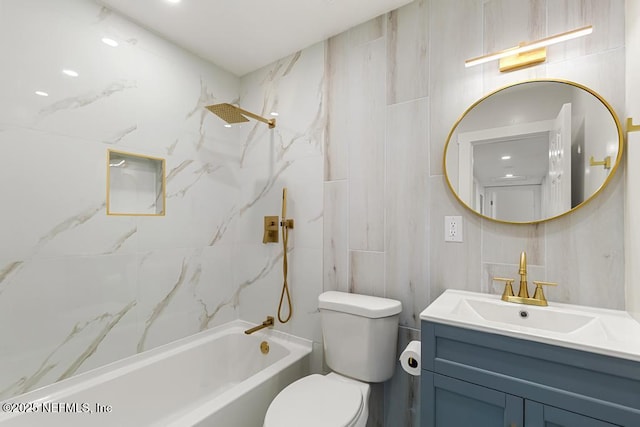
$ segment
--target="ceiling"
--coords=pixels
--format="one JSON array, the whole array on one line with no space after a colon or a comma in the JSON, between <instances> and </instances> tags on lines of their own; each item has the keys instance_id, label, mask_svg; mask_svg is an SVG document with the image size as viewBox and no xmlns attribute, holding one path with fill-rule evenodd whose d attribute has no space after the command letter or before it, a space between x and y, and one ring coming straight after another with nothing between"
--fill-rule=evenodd
<instances>
[{"instance_id":1,"label":"ceiling","mask_svg":"<svg viewBox=\"0 0 640 427\"><path fill-rule=\"evenodd\" d=\"M493 141L489 143L477 144L473 149L474 177L485 187L516 185L534 185L541 184L543 178L549 174L549 132L542 132L505 140ZM506 155L510 156L509 160L501 158ZM506 177L507 173L514 176Z\"/></svg>"},{"instance_id":2,"label":"ceiling","mask_svg":"<svg viewBox=\"0 0 640 427\"><path fill-rule=\"evenodd\" d=\"M307 47L408 3L413 0L186 0L176 3L165 0L98 0L98 2L184 48L238 76L244 75Z\"/></svg>"}]
</instances>

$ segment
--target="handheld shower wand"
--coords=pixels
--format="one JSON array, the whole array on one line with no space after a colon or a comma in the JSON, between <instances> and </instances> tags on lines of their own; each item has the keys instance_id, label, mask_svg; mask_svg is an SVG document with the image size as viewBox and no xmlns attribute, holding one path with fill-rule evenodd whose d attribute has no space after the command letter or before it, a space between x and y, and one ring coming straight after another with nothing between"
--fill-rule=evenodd
<instances>
[{"instance_id":1,"label":"handheld shower wand","mask_svg":"<svg viewBox=\"0 0 640 427\"><path fill-rule=\"evenodd\" d=\"M294 223L293 219L286 219L286 206L287 190L285 186L282 195L282 213L281 220L283 248L284 252L283 257L283 285L278 308L278 319L281 323L285 323L289 321L292 315L292 306L287 278L288 272L288 257L287 253L289 229L293 228ZM285 294L287 298L288 314L284 319L281 313L282 311Z\"/></svg>"}]
</instances>

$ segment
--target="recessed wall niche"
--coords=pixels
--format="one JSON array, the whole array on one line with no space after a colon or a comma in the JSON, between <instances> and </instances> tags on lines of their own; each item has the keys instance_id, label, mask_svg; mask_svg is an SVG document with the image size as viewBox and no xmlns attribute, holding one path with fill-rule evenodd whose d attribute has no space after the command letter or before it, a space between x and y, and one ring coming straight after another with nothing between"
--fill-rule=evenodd
<instances>
[{"instance_id":1,"label":"recessed wall niche","mask_svg":"<svg viewBox=\"0 0 640 427\"><path fill-rule=\"evenodd\" d=\"M107 215L136 215L161 216L165 214L165 159L130 153L108 150L107 159Z\"/></svg>"}]
</instances>

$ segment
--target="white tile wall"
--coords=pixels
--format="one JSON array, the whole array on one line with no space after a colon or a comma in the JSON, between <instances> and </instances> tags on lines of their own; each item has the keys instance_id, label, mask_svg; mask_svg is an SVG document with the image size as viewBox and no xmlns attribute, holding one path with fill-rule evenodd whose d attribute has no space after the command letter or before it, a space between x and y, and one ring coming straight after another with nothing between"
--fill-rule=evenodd
<instances>
[{"instance_id":1,"label":"white tile wall","mask_svg":"<svg viewBox=\"0 0 640 427\"><path fill-rule=\"evenodd\" d=\"M385 85L386 77L384 65L386 53L384 39L379 38L372 42L358 45L350 49L349 88L350 99L348 154L349 180L349 240L351 249L370 251L382 251L384 247L384 176L381 172L384 168L385 116Z\"/></svg>"},{"instance_id":2,"label":"white tile wall","mask_svg":"<svg viewBox=\"0 0 640 427\"><path fill-rule=\"evenodd\" d=\"M328 104L329 134L326 164L339 164L337 153L347 153L347 163L341 163L339 176L325 175L325 218L331 218L331 226L325 228L324 265L325 288L338 289L337 271L344 271L343 257L349 256L350 267L359 269L348 276L358 283L350 288L377 294L382 286L377 279L382 269L370 260L383 252L385 261L385 295L402 300L401 331L420 327L418 313L447 288L499 293L503 288L490 282L494 275L516 276L520 252L527 251L530 280L559 281L560 287L548 291L550 300L620 309L624 308L624 167L596 199L572 215L539 225L514 226L483 220L460 205L447 186L442 167L442 153L451 127L469 105L486 93L510 83L536 77L551 77L576 81L597 90L622 116L625 99L624 67L625 49L623 37L624 1L463 0L420 0L386 15L386 55L379 56L375 36L350 44L354 29L328 41L328 86L352 92L348 100L350 115L368 115L378 104L389 105L382 116L369 116L383 122L384 140L372 140L358 117L331 127L343 115L342 105ZM553 34L588 24L595 26L593 36L549 49L547 63L510 73L499 73L497 62L466 69L463 60L535 38ZM416 424L417 406L397 399L417 393L416 384L398 379L405 373L397 372L386 395L386 414L374 413L368 425L393 425L399 418ZM462 215L464 231L464 243L444 243L443 216ZM376 77L381 70L386 73L386 93L372 88L365 94L354 92ZM335 201L338 186L334 179L348 182L348 209ZM384 212L384 245L377 242L379 208ZM383 185L384 191L382 202L366 191ZM348 80L355 70L367 70L358 83ZM379 29L379 19L357 28ZM349 234L348 250L340 238ZM340 217L349 224L346 231L341 224ZM384 147L384 155L379 156L379 145Z\"/></svg>"},{"instance_id":3,"label":"white tile wall","mask_svg":"<svg viewBox=\"0 0 640 427\"><path fill-rule=\"evenodd\" d=\"M323 285L325 291L334 290L348 292L349 271L348 240L348 223L346 219L348 215L348 185L347 180L324 182L324 216L323 245Z\"/></svg>"},{"instance_id":4,"label":"white tile wall","mask_svg":"<svg viewBox=\"0 0 640 427\"><path fill-rule=\"evenodd\" d=\"M272 110L279 112L276 128L268 132L264 124L244 126L240 128L240 141L245 141L245 153L240 170L241 191L234 252L237 282L247 284L239 292L239 314L242 319L261 323L268 314L276 318L283 281L282 260L283 256L282 237L279 244L262 244L263 215L281 215L282 188L288 188L287 217L295 220L294 228L289 232L288 253L288 282L293 308L293 316L287 324L276 323L276 328L315 341L312 371L322 372L322 353L317 354L322 342L317 299L323 288L323 233L325 192L323 183L325 159L323 150L326 124L325 43L319 43L241 78L240 106L248 110L267 117ZM289 313L285 303L282 313L283 319ZM339 228L341 224L331 223Z\"/></svg>"},{"instance_id":5,"label":"white tile wall","mask_svg":"<svg viewBox=\"0 0 640 427\"><path fill-rule=\"evenodd\" d=\"M349 287L348 291L354 293L384 297L385 295L385 267L384 258L385 254L383 252L357 251L350 251L350 263L349 267L350 275Z\"/></svg>"},{"instance_id":6,"label":"white tile wall","mask_svg":"<svg viewBox=\"0 0 640 427\"><path fill-rule=\"evenodd\" d=\"M628 134L627 145L625 195L626 208L625 237L626 308L634 317L640 321L640 287L637 279L640 275L640 228L637 219L640 215L640 200L637 189L640 184L640 173L637 166L640 162L640 133L633 132ZM640 71L640 59L636 53L640 48L640 4L631 0L626 0L625 5L626 29L626 83L626 117L631 117L634 124L640 124L640 85L637 76Z\"/></svg>"},{"instance_id":7,"label":"white tile wall","mask_svg":"<svg viewBox=\"0 0 640 427\"><path fill-rule=\"evenodd\" d=\"M5 351L0 352L0 398L26 391L201 330L206 327L239 317L237 306L224 303L237 287L230 268L233 226L228 217L240 185L234 178L237 173L241 151L237 144L238 130L227 131L203 106L221 99L233 99L239 96L239 79L165 41L92 2L76 0L18 2L5 0L0 2L0 52L6 65L0 84L0 151L6 164L0 171L0 194L3 200L3 219L0 223L0 331ZM163 217L113 217L105 213L107 148L167 158L167 214ZM108 47L99 40L106 35L121 43L117 48ZM61 74L63 67L78 71L76 79ZM212 242L220 228L230 233ZM48 97L35 96L36 89L48 92Z\"/></svg>"},{"instance_id":8,"label":"white tile wall","mask_svg":"<svg viewBox=\"0 0 640 427\"><path fill-rule=\"evenodd\" d=\"M322 289L355 290L402 300L402 338L419 327L418 313L447 287L500 293L488 280L494 273L506 274L516 267L520 250L528 251L531 275L561 283L548 299L613 308L625 307L624 256L629 276L634 254L624 252L624 208L633 175L621 168L609 187L579 212L539 226L510 226L482 220L460 205L447 187L442 168L442 154L449 130L467 106L487 92L513 81L546 76L578 81L598 91L621 113L633 110L632 79L625 79L635 65L629 46L637 41L637 5L627 0L626 48L623 32L624 1L420 0L281 60L240 80L87 1L65 0L62 8L47 1L1 2L0 52L15 68L6 68L0 86L0 153L7 162L0 172L5 209L0 232L7 244L0 251L0 333L14 351L1 355L0 396L12 395L239 316L255 323L276 310L281 284L282 246L261 244L263 215L279 215L282 186L289 189L289 214L297 223L291 234L289 281L295 309L292 321L279 328L314 340L314 372L323 372L317 298ZM104 210L106 148L166 157L169 174L166 218L106 217ZM590 38L550 49L548 63L513 73L499 74L496 63L465 69L464 60L530 37L554 34L586 23L595 25ZM417 420L416 400L398 401L395 397L416 395L417 382L402 381L398 371L387 393L375 392L388 411L373 411L369 425L393 425L393 419ZM254 122L230 130L202 107L210 103L235 101L256 114L280 113L276 130ZM443 242L443 215L463 216L464 243ZM628 280L625 299L629 311L640 312L639 291ZM105 31L123 42L115 51L98 41ZM81 76L74 80L60 74L61 67L77 67ZM48 90L50 98L35 97L33 90ZM26 342L20 335L26 328L35 338ZM627 249L639 239L627 237ZM627 203L627 215L633 214L634 204ZM92 357L81 356L95 346Z\"/></svg>"},{"instance_id":9,"label":"white tile wall","mask_svg":"<svg viewBox=\"0 0 640 427\"><path fill-rule=\"evenodd\" d=\"M280 214L282 187L289 188L288 217L296 220L289 241L289 279L295 317L281 329L321 343L316 301L322 289L324 139L326 124L325 43L317 44L240 79L184 51L89 1L62 0L64 12L43 0L3 1L0 19L0 52L9 64L0 84L0 151L8 165L0 173L5 208L0 229L5 244L0 251L0 330L10 351L0 354L0 362L11 368L0 373L0 397L16 394L239 317L256 322L276 313L282 280L282 246L262 244L262 216ZM108 148L167 158L167 214L162 217L114 217L105 215L106 153ZM274 131L258 121L230 129L202 107L216 102L239 102L244 108L267 117L272 110L280 113ZM377 25L361 27L359 38L372 37L384 22L381 18ZM105 34L121 42L116 50L99 42ZM75 80L61 74L62 67L75 68L80 75ZM46 90L50 97L36 97L34 90Z\"/></svg>"},{"instance_id":10,"label":"white tile wall","mask_svg":"<svg viewBox=\"0 0 640 427\"><path fill-rule=\"evenodd\" d=\"M429 181L428 166L429 162L428 131L428 97L414 100L388 106L385 152L385 266L386 296L400 300L404 307L401 317L402 324L416 324L423 299L415 296L424 297L429 290L427 279L429 268Z\"/></svg>"}]
</instances>

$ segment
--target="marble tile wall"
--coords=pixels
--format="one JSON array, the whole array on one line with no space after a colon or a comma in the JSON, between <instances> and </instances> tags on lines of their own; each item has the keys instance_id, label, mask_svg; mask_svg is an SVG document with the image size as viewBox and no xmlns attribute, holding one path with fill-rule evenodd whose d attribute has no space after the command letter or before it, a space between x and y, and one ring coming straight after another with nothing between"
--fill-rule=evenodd
<instances>
[{"instance_id":1,"label":"marble tile wall","mask_svg":"<svg viewBox=\"0 0 640 427\"><path fill-rule=\"evenodd\" d=\"M328 129L325 155L323 288L382 295L403 301L399 349L418 334L420 311L448 288L497 293L501 290L491 284L491 276L516 272L520 251L527 250L531 275L562 284L548 293L551 300L618 309L625 307L624 268L624 166L600 196L576 213L545 224L519 226L496 223L479 218L459 205L446 184L442 166L443 148L452 125L472 102L498 87L526 79L546 76L577 81L604 95L622 118L625 106L625 68L624 1L562 0L419 0L330 39L327 45ZM509 73L499 73L496 63L465 69L463 60L537 37L542 37L589 24L595 26L592 36L550 48L546 64ZM374 411L368 425L418 425L418 382L404 374L399 365L394 378L384 385L385 393L375 393L371 405L380 405L379 396L384 395L384 411ZM444 243L444 215L459 215L463 217L464 243ZM385 90L371 86L384 78ZM344 119L344 111L350 111L349 120Z\"/></svg>"},{"instance_id":2,"label":"marble tile wall","mask_svg":"<svg viewBox=\"0 0 640 427\"><path fill-rule=\"evenodd\" d=\"M0 193L2 200L0 263L0 399L39 387L239 317L238 294L255 279L255 273L231 262L238 247L234 241L240 217L232 208L246 202L242 195L240 130L220 127L218 119L202 108L207 104L239 98L240 79L155 36L88 0L0 0L0 51L4 66L0 83L0 152L4 162L0 172ZM105 210L107 149L161 157L167 160L167 188L166 217L107 216ZM110 37L120 43L115 49L102 43L101 37ZM76 70L80 76L73 78L60 73L64 67ZM34 95L35 90L47 91L48 97Z\"/></svg>"},{"instance_id":3,"label":"marble tile wall","mask_svg":"<svg viewBox=\"0 0 640 427\"><path fill-rule=\"evenodd\" d=\"M323 154L326 123L325 46L324 41L284 58L264 68L242 77L240 81L240 106L264 117L270 117L271 112L278 112L276 128L270 131L263 123L253 122L240 126L240 145L243 151L240 167L236 172L244 203L239 207L234 252L234 258L241 260L238 270L250 277L261 277L239 295L239 314L242 319L253 322L262 322L268 314L276 318L283 284L283 254L282 235L279 243L262 244L263 215L281 215L282 188L287 187L287 218L294 218L294 228L289 232L288 251L288 282L293 308L291 320L285 324L277 322L275 328L314 341L314 352L311 369L315 372L322 372L322 338L316 300L322 291L323 233L323 172L325 160ZM289 313L286 303L282 310L282 318Z\"/></svg>"},{"instance_id":4,"label":"marble tile wall","mask_svg":"<svg viewBox=\"0 0 640 427\"><path fill-rule=\"evenodd\" d=\"M627 139L627 166L625 192L626 211L625 248L626 309L640 322L640 287L637 279L640 275L640 227L636 218L640 217L640 198L637 190L640 185L640 172L637 167L640 163L640 132L629 132ZM636 77L640 71L640 58L636 55L628 54L626 58L626 114L624 118L629 117L633 118L633 123L637 125L640 121L640 84ZM628 52L640 52L640 4L631 0L625 1L626 34L625 45Z\"/></svg>"},{"instance_id":5,"label":"marble tile wall","mask_svg":"<svg viewBox=\"0 0 640 427\"><path fill-rule=\"evenodd\" d=\"M549 299L612 308L624 308L624 167L598 198L575 214L536 226L512 226L485 221L463 209L448 190L442 168L442 154L449 129L468 105L487 92L514 81L547 76L579 81L601 93L623 117L625 94L624 2L620 0L419 0L238 79L89 2L74 0L60 2L0 0L0 51L15 68L4 69L0 107L0 153L6 162L0 172L4 210L0 233L6 243L0 250L0 332L5 338L0 356L0 397L16 394L238 317L257 322L276 311L281 283L282 246L261 244L263 215L279 215L282 186L289 190L288 216L297 221L289 239L289 280L295 311L292 320L278 328L314 340L313 371L323 371L317 294L333 289L391 297L403 302L399 349L419 335L419 312L448 287L495 293L490 276L516 270L519 251L527 250L533 275L563 284ZM106 217L105 212L105 158L107 147L167 158L167 215L163 217ZM502 75L494 63L465 70L463 60L532 37L550 34L590 23L597 27L592 36L550 49L547 64ZM370 426L418 425L418 381L402 372L398 363L395 377L372 389ZM230 100L265 116L274 110L280 113L276 130L254 122L228 130L202 106ZM465 243L444 243L443 215L462 215ZM116 50L98 41L106 34L123 42ZM75 80L59 74L62 67L76 67L81 75ZM627 285L627 305L640 308L636 293ZM49 98L33 96L33 90L49 90Z\"/></svg>"}]
</instances>

